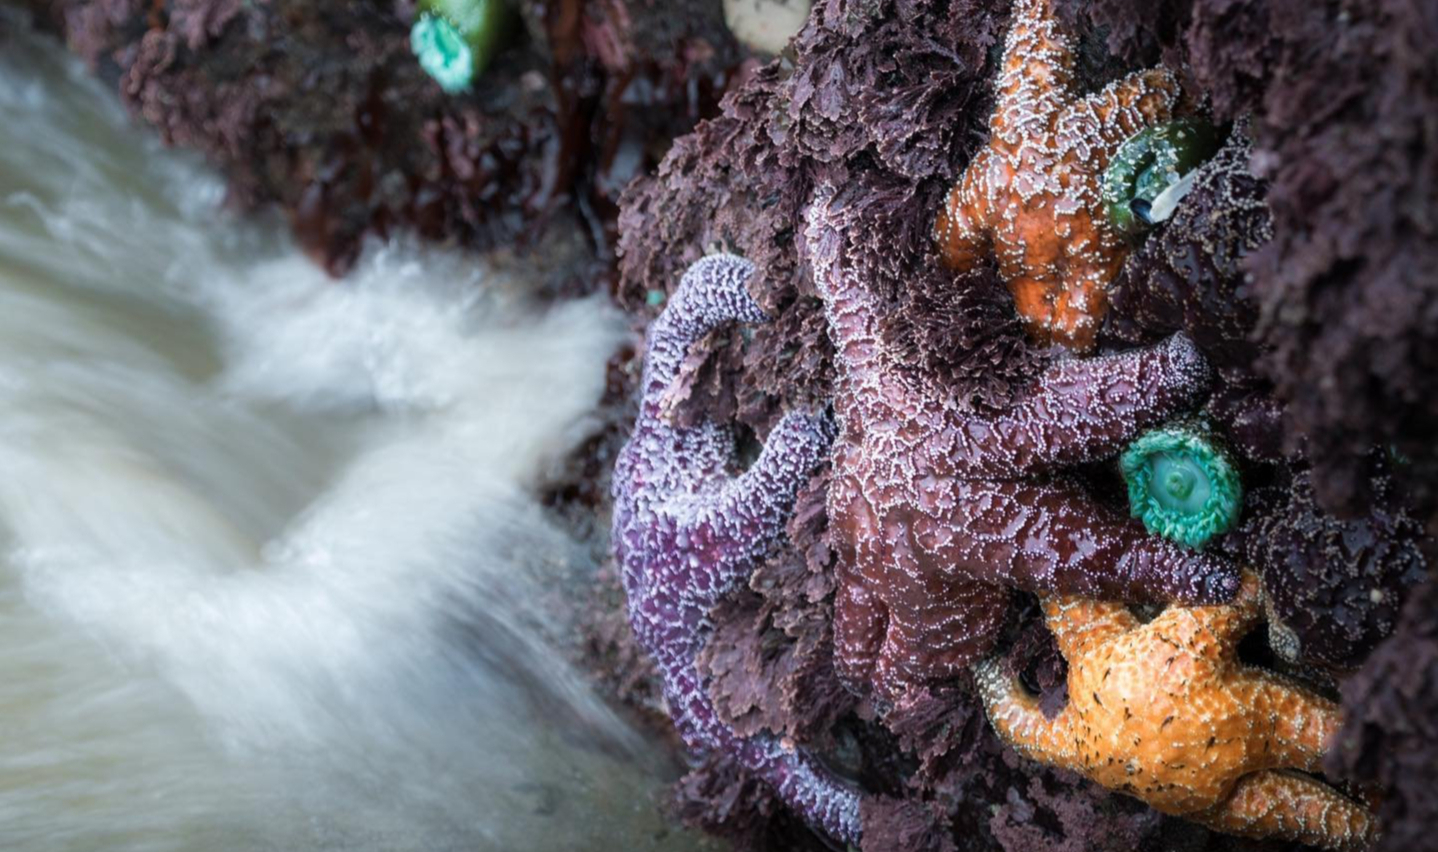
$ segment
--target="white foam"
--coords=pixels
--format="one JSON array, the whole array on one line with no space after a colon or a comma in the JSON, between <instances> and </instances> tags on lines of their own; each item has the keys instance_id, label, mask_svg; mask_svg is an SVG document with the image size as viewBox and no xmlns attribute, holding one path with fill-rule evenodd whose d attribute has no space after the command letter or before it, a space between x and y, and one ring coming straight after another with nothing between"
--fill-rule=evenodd
<instances>
[{"instance_id":1,"label":"white foam","mask_svg":"<svg viewBox=\"0 0 1438 852\"><path fill-rule=\"evenodd\" d=\"M277 229L224 216L222 183L190 158L158 150L76 66L30 36L0 35L0 393L0 838L5 849L527 849L638 848L661 830L651 804L657 749L642 744L552 647L564 632L541 603L593 568L585 551L546 520L533 495L544 470L585 436L622 326L612 309L592 299L541 311L511 282L466 256L399 244L370 246L350 280L331 282L289 246Z\"/></svg>"}]
</instances>

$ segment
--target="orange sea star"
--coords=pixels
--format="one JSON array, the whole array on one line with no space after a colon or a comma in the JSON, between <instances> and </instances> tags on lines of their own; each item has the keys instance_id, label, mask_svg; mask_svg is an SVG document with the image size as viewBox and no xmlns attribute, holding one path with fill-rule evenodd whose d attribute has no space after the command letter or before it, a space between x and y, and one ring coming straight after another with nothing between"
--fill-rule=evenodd
<instances>
[{"instance_id":1,"label":"orange sea star","mask_svg":"<svg viewBox=\"0 0 1438 852\"><path fill-rule=\"evenodd\" d=\"M1373 835L1374 823L1366 809L1313 777L1285 770L1318 771L1328 742L1342 723L1337 705L1272 673L1244 665L1237 658L1237 643L1261 620L1260 581L1249 572L1235 604L1169 608L1145 625L1122 604L1072 597L1051 597L1043 603L1047 622L1069 664L1067 705L1053 720L1047 719L1033 696L995 659L974 668L990 718L1000 736L1034 759L1082 773L1105 786L1138 797L1161 812L1189 817L1220 831L1252 837L1279 837L1338 850L1360 849Z\"/></svg>"},{"instance_id":2,"label":"orange sea star","mask_svg":"<svg viewBox=\"0 0 1438 852\"><path fill-rule=\"evenodd\" d=\"M1179 95L1178 83L1168 71L1158 68L1129 75L1086 97L1075 91L1073 48L1059 31L1048 0L1016 0L997 86L998 103L990 123L991 136L949 193L934 229L945 264L959 270L971 268L990 248L1034 339L1061 343L1079 352L1090 350L1107 305L1106 288L1127 255L1125 240L1106 221L1100 192L1102 175L1116 149L1131 135L1170 116Z\"/></svg>"}]
</instances>

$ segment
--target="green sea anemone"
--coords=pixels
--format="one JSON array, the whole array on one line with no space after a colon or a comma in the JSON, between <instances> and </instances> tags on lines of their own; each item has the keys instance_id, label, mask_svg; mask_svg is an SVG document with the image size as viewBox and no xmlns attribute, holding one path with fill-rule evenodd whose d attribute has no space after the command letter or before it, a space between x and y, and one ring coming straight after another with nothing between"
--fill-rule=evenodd
<instances>
[{"instance_id":1,"label":"green sea anemone","mask_svg":"<svg viewBox=\"0 0 1438 852\"><path fill-rule=\"evenodd\" d=\"M1165 220L1186 190L1189 175L1217 151L1220 141L1214 128L1206 122L1195 119L1178 119L1140 131L1126 140L1112 158L1104 175L1102 192L1107 218L1120 233L1131 236L1142 233L1156 222Z\"/></svg>"},{"instance_id":2,"label":"green sea anemone","mask_svg":"<svg viewBox=\"0 0 1438 852\"><path fill-rule=\"evenodd\" d=\"M1121 456L1120 467L1127 486L1131 513L1142 520L1149 531L1192 548L1200 548L1213 537L1230 530L1240 512L1242 492L1239 475L1227 456L1204 429L1192 425L1174 424L1144 433Z\"/></svg>"},{"instance_id":3,"label":"green sea anemone","mask_svg":"<svg viewBox=\"0 0 1438 852\"><path fill-rule=\"evenodd\" d=\"M447 93L467 92L504 42L512 23L512 12L503 0L420 0L418 16L411 30L411 48L421 66Z\"/></svg>"}]
</instances>

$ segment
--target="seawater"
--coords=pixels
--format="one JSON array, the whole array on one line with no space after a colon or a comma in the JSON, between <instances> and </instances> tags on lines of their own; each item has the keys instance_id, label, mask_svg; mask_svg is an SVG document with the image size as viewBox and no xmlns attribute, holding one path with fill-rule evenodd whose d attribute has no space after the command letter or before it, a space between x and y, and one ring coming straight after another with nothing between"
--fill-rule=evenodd
<instances>
[{"instance_id":1,"label":"seawater","mask_svg":"<svg viewBox=\"0 0 1438 852\"><path fill-rule=\"evenodd\" d=\"M546 517L535 495L547 471L591 432L607 359L622 340L621 318L594 298L542 308L527 293L523 274L496 271L474 257L398 243L372 245L348 280L331 282L290 244L279 227L226 213L222 180L190 157L160 148L58 45L23 32L14 21L0 22L0 850L280 851L694 849L696 840L667 826L654 803L674 771L663 748L615 715L557 649L568 638L554 606L594 570L593 553Z\"/></svg>"}]
</instances>

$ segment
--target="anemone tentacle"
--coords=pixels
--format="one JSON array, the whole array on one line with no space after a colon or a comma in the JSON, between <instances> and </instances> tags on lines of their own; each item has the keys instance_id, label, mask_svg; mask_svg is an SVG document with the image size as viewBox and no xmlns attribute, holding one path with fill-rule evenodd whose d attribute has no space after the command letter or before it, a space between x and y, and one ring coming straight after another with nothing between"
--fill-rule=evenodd
<instances>
[{"instance_id":1,"label":"anemone tentacle","mask_svg":"<svg viewBox=\"0 0 1438 852\"><path fill-rule=\"evenodd\" d=\"M468 92L501 47L513 24L513 14L504 0L421 0L416 18L411 29L411 49L423 69L448 93Z\"/></svg>"},{"instance_id":2,"label":"anemone tentacle","mask_svg":"<svg viewBox=\"0 0 1438 852\"><path fill-rule=\"evenodd\" d=\"M1146 433L1132 443L1120 458L1120 468L1126 483L1131 514L1142 521L1149 531L1192 548L1201 548L1211 539L1230 530L1238 518L1242 504L1241 476L1210 431L1190 424L1172 424Z\"/></svg>"},{"instance_id":3,"label":"anemone tentacle","mask_svg":"<svg viewBox=\"0 0 1438 852\"><path fill-rule=\"evenodd\" d=\"M1154 223L1168 218L1184 190L1192 186L1191 178L1185 185L1180 183L1219 150L1219 139L1215 129L1204 120L1189 118L1162 123L1136 133L1124 142L1113 155L1103 176L1102 197L1108 222L1121 233L1132 236L1141 233Z\"/></svg>"}]
</instances>

